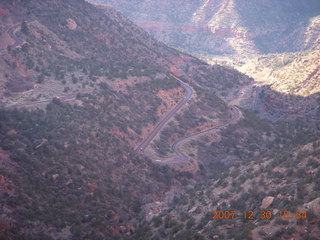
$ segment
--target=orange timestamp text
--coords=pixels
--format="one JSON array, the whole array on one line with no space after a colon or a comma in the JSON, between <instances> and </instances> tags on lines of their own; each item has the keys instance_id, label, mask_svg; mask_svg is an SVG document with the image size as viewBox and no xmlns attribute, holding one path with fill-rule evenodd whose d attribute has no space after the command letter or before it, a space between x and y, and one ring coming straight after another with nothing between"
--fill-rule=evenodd
<instances>
[{"instance_id":1,"label":"orange timestamp text","mask_svg":"<svg viewBox=\"0 0 320 240\"><path fill-rule=\"evenodd\" d=\"M233 210L235 211L212 211L213 217L212 215L212 219L244 219L249 220L264 219L268 219L270 220L276 217L278 217L281 219L286 220L294 218L297 219L306 219L307 217L307 211L300 211L298 210L294 212L286 211L278 211L277 213L273 213L273 212L268 210L254 211L251 210L247 211L237 211Z\"/></svg>"}]
</instances>

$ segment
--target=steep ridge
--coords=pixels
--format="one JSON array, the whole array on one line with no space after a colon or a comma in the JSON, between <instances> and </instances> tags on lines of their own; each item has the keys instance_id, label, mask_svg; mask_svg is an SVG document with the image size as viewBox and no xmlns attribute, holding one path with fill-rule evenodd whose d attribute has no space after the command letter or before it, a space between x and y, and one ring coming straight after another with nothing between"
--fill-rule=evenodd
<instances>
[{"instance_id":1,"label":"steep ridge","mask_svg":"<svg viewBox=\"0 0 320 240\"><path fill-rule=\"evenodd\" d=\"M211 66L191 56L181 53L158 42L141 29L112 9L104 7L97 9L81 0L8 1L0 2L2 26L0 63L1 87L0 137L0 239L160 239L246 239L252 237L257 240L270 232L273 238L304 237L316 237L320 234L316 227L319 216L313 211L319 207L319 121L310 118L308 123L291 121L272 123L258 118L249 112L236 124L220 129L233 114L221 98L231 99L252 85L252 79L231 68L216 65ZM249 222L241 219L212 222L211 210L225 210L231 207L239 212L252 209L258 212L264 197L275 197L271 212L305 210L307 204L311 218L286 222L278 220ZM177 140L210 129L218 130L184 143L180 150L183 154L197 159L199 167L194 179L190 172L179 172L152 162L154 156L166 157L171 154L169 147ZM193 89L193 96L162 130L149 146L154 154L151 159L137 154L134 149L183 98L186 92L171 74L176 76ZM226 1L225 5L217 6L220 15L228 14L238 1ZM268 91L284 96L272 90L259 88L261 95L256 104L262 103ZM305 79L314 81L316 74L315 67Z\"/></svg>"},{"instance_id":2,"label":"steep ridge","mask_svg":"<svg viewBox=\"0 0 320 240\"><path fill-rule=\"evenodd\" d=\"M263 116L267 117L274 120L281 119L300 119L316 121L319 117L319 80L319 48L302 52L275 54L257 55L246 59L240 60L236 57L232 60L238 70L251 76L255 79L255 85L241 90L242 95L238 102L242 106L248 109L259 112Z\"/></svg>"},{"instance_id":3,"label":"steep ridge","mask_svg":"<svg viewBox=\"0 0 320 240\"><path fill-rule=\"evenodd\" d=\"M276 52L297 51L311 48L318 43L319 35L318 18L320 11L320 3L316 0L312 0L307 2L295 0L275 1L277 0L267 1L245 0L246 1L224 0L188 1L188 3L178 1L166 0L160 3L153 1L146 0L134 1L129 4L125 1L99 0L90 0L90 2L110 5L117 9L161 40L177 48L181 48L197 54L244 54Z\"/></svg>"},{"instance_id":4,"label":"steep ridge","mask_svg":"<svg viewBox=\"0 0 320 240\"><path fill-rule=\"evenodd\" d=\"M305 50L308 47L312 47L319 43L317 40L314 42L309 42L308 38L312 39L315 36L319 37L319 31L315 27L311 33L309 29L314 25L313 18L319 16L320 12L320 5L318 1L307 1L309 2L295 0L293 1L288 0L279 2L274 0L270 1L257 1L236 1L237 9L242 18L243 22L254 40L256 45L262 53L279 52L289 52Z\"/></svg>"},{"instance_id":5,"label":"steep ridge","mask_svg":"<svg viewBox=\"0 0 320 240\"><path fill-rule=\"evenodd\" d=\"M214 38L206 45L215 44L220 53L233 53L243 54L245 53L250 54L255 53L258 51L255 47L253 41L250 40L248 36L248 32L245 26L242 22L241 17L237 11L235 1L231 0L226 1L207 1L193 14L192 18L192 22L197 24L206 25L210 31L210 35L211 33Z\"/></svg>"},{"instance_id":6,"label":"steep ridge","mask_svg":"<svg viewBox=\"0 0 320 240\"><path fill-rule=\"evenodd\" d=\"M289 118L317 119L319 86L318 81L318 51L320 42L320 2L315 0L309 1L288 0L280 1L273 0L267 1L246 0L242 1L228 0L224 1L218 0L192 1L188 4L182 4L178 8L175 1L166 0L159 5L154 1L142 0L133 2L134 8L130 8L126 1L92 0L91 2L108 4L114 7L142 26L157 38L177 48L181 48L196 54L210 59L210 55L230 54L230 58L221 63L234 66L240 65L238 69L243 70L246 66L253 67L253 71L244 70L243 72L255 78L258 84L264 85L263 90L256 89L252 94L263 92L251 101L251 94L247 94L247 99L242 106L247 107L273 119ZM213 56L211 63L216 63L217 56ZM270 59L266 66L262 63L265 59ZM268 56L258 54L270 54Z\"/></svg>"},{"instance_id":7,"label":"steep ridge","mask_svg":"<svg viewBox=\"0 0 320 240\"><path fill-rule=\"evenodd\" d=\"M154 164L147 158L139 155L133 150L153 128L165 113L178 103L185 91L169 73L175 73L195 89L197 82L216 89L217 94L229 94L252 80L248 77L232 69L209 65L193 57L179 52L160 43L111 8L97 8L81 0L12 1L0 2L2 25L0 63L1 102L0 119L0 238L7 239L95 239L102 238L119 239L136 233L137 227L146 217L162 210L175 196L184 192L186 186L194 182L191 175ZM198 90L195 103L199 106L207 104L214 106L199 115L197 111L201 108L188 109L188 115L198 116L183 127L185 131L211 121L203 118L209 113L217 118L228 114L223 101L213 94L204 94ZM157 211L148 208L149 205L157 205Z\"/></svg>"},{"instance_id":8,"label":"steep ridge","mask_svg":"<svg viewBox=\"0 0 320 240\"><path fill-rule=\"evenodd\" d=\"M46 12L42 13L36 9L47 8L46 3L32 3L30 16L25 17L23 11L24 3L15 4L15 8L9 5L6 9L10 9L3 17L4 26L9 26L10 34L16 33L16 40L21 40L19 47L14 49L17 45L3 48L2 55L2 72L1 83L7 82L7 88L3 88L2 91L7 90L6 95L31 89L37 83L30 80L35 77L39 84L53 78L63 81L67 66L78 65L73 71L75 75L79 70L93 78L97 78L102 75L106 77L127 77L130 68L141 69L137 71L147 71L151 72L161 66L163 70L169 63L166 57L176 57L177 53L149 37L140 29L111 9L105 9L106 16L100 11L100 17L90 16L90 22L84 21L82 13L75 15L69 10L69 5L65 6L65 17L62 12L56 16ZM91 36L84 36L86 41L75 41L87 31ZM47 54L38 62L40 50L44 50ZM59 12L60 5L53 5L53 11ZM91 11L92 7L88 3L83 11ZM25 34L20 30L22 26L23 20L25 20ZM19 72L12 76L8 73L14 74L12 70L15 66ZM61 18L58 22L54 22L49 19L57 17ZM54 69L55 76L49 76L48 72ZM74 28L69 26L69 22L74 22ZM97 63L88 64L93 58ZM57 55L61 55L65 59L58 59ZM105 25L100 25L101 21L105 21ZM94 22L99 24L93 26ZM8 74L4 75L7 70ZM21 87L26 84L25 88ZM150 69L142 69L145 67Z\"/></svg>"},{"instance_id":9,"label":"steep ridge","mask_svg":"<svg viewBox=\"0 0 320 240\"><path fill-rule=\"evenodd\" d=\"M269 80L272 85L272 89L282 93L304 96L308 96L315 93L320 92L319 79L320 81L320 49L316 49L308 52L304 55L300 57L296 58L290 63L280 68L273 71L270 76Z\"/></svg>"}]
</instances>

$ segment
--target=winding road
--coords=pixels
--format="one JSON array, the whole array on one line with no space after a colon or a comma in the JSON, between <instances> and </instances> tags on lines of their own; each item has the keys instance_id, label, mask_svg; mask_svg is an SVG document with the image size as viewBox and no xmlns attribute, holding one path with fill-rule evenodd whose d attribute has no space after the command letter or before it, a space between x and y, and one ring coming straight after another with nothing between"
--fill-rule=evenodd
<instances>
[{"instance_id":1,"label":"winding road","mask_svg":"<svg viewBox=\"0 0 320 240\"><path fill-rule=\"evenodd\" d=\"M15 41L14 44L10 45L7 45L13 48L15 48L23 43L23 41L19 38L16 36L16 31L18 31L18 30L21 25L21 23L19 23L5 29L4 32L5 33L7 34ZM3 47L5 48L0 48L0 52L2 52L7 51L7 47Z\"/></svg>"},{"instance_id":2,"label":"winding road","mask_svg":"<svg viewBox=\"0 0 320 240\"><path fill-rule=\"evenodd\" d=\"M169 164L178 163L191 160L190 159L190 158L180 150L180 146L189 141L195 138L214 132L223 128L239 120L241 116L241 112L237 107L233 106L231 108L233 112L233 116L231 120L228 122L222 125L197 133L191 135L181 139L175 142L172 146L172 150L175 152L176 156L163 162L164 163Z\"/></svg>"},{"instance_id":3,"label":"winding road","mask_svg":"<svg viewBox=\"0 0 320 240\"><path fill-rule=\"evenodd\" d=\"M191 97L193 93L193 90L186 84L181 81L182 80L177 79L182 86L186 91L186 93L182 100L180 100L178 104L168 113L164 116L151 132L148 135L138 146L136 149L137 153L144 154L144 151L146 148L155 137L166 124L174 115L177 112L186 104Z\"/></svg>"},{"instance_id":4,"label":"winding road","mask_svg":"<svg viewBox=\"0 0 320 240\"><path fill-rule=\"evenodd\" d=\"M38 101L23 103L10 105L3 107L6 109L11 109L25 107L30 107L39 105L40 104L53 102L52 101L55 97L61 101L65 102L72 101L76 100L76 95L78 94L68 94L70 95L66 95L56 96L52 98L47 99Z\"/></svg>"},{"instance_id":5,"label":"winding road","mask_svg":"<svg viewBox=\"0 0 320 240\"><path fill-rule=\"evenodd\" d=\"M172 150L175 152L176 156L167 160L161 161L155 160L160 163L169 164L185 162L190 160L190 158L180 150L180 146L188 141L200 136L216 131L225 127L233 123L234 123L240 119L242 115L240 110L235 106L230 106L233 113L232 119L226 123L215 127L183 138L175 142L172 146ZM164 117L160 121L152 131L148 135L139 145L135 150L140 154L144 154L144 152L147 147L155 137L172 117L173 117L175 113L179 111L189 100L192 97L193 91L189 86L173 75L172 75L184 88L186 91L186 93L182 100Z\"/></svg>"},{"instance_id":6,"label":"winding road","mask_svg":"<svg viewBox=\"0 0 320 240\"><path fill-rule=\"evenodd\" d=\"M56 96L53 97L48 99L30 102L25 103L15 104L7 106L1 106L1 102L0 104L0 108L10 109L14 108L27 107L31 107L40 104L46 103L50 103L51 102L53 98L57 98L63 102L74 101L76 98L77 93L71 93L73 94L68 94L64 95ZM24 43L24 41L17 36L16 33L20 29L21 25L21 23L17 23L13 25L13 26L5 28L3 32L9 35L15 42L12 44L0 49L0 53L5 53L3 52L7 51L8 46L12 47L10 48L15 48ZM81 92L86 94L86 91Z\"/></svg>"},{"instance_id":7,"label":"winding road","mask_svg":"<svg viewBox=\"0 0 320 240\"><path fill-rule=\"evenodd\" d=\"M186 93L185 95L171 111L167 113L153 129L144 140L140 143L136 149L137 153L144 154L144 152L147 147L156 136L175 114L189 101L192 96L193 92L192 88L175 76L171 74L181 85L185 89ZM232 105L233 117L229 122L202 132L197 133L187 137L181 139L175 142L172 146L172 150L175 152L176 156L167 160L159 162L164 164L173 163L178 163L188 161L189 157L180 150L180 146L188 141L200 136L219 130L240 119L241 114L240 110L236 107ZM17 37L15 33L21 24L16 24L4 30L8 35L14 39L15 43L10 47L16 47L22 44L22 40ZM45 99L47 100L38 101L30 103L25 103L8 106L5 108L25 107L30 106L41 103L49 103L53 99ZM75 94L68 94L70 95L58 96L57 98L63 101L70 101L75 99ZM0 48L0 52L6 51L7 48Z\"/></svg>"}]
</instances>

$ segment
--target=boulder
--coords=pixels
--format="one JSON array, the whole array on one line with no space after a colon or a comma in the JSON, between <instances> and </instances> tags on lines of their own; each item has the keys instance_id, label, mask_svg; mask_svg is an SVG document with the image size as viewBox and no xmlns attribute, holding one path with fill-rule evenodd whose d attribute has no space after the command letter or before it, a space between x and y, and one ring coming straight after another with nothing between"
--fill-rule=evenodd
<instances>
[{"instance_id":1,"label":"boulder","mask_svg":"<svg viewBox=\"0 0 320 240\"><path fill-rule=\"evenodd\" d=\"M59 176L59 174L53 174L52 176L53 180L56 180Z\"/></svg>"},{"instance_id":2,"label":"boulder","mask_svg":"<svg viewBox=\"0 0 320 240\"><path fill-rule=\"evenodd\" d=\"M71 30L75 30L77 28L77 24L73 19L69 18L67 20L67 27Z\"/></svg>"},{"instance_id":3,"label":"boulder","mask_svg":"<svg viewBox=\"0 0 320 240\"><path fill-rule=\"evenodd\" d=\"M260 208L265 209L270 207L274 200L274 197L270 196L268 196L264 198L261 204Z\"/></svg>"}]
</instances>

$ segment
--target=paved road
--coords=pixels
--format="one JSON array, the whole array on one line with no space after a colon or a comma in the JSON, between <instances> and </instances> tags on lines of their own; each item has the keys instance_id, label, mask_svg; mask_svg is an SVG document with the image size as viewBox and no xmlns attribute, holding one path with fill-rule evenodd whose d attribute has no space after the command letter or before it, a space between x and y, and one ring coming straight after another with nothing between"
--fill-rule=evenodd
<instances>
[{"instance_id":1,"label":"paved road","mask_svg":"<svg viewBox=\"0 0 320 240\"><path fill-rule=\"evenodd\" d=\"M6 109L19 108L24 107L28 107L35 106L39 104L45 103L49 103L51 102L53 98L57 98L62 101L65 102L71 101L76 99L76 94L71 94L67 95L57 96L52 98L39 101L37 101L26 103L17 104L11 105L4 107Z\"/></svg>"},{"instance_id":2,"label":"paved road","mask_svg":"<svg viewBox=\"0 0 320 240\"><path fill-rule=\"evenodd\" d=\"M139 145L136 149L137 153L144 154L145 149L160 131L173 116L173 115L181 109L188 101L191 97L193 93L193 91L188 85L184 83L180 80L176 78L182 86L186 91L186 93L184 97L179 102L170 112L165 115L155 127L148 135Z\"/></svg>"},{"instance_id":3,"label":"paved road","mask_svg":"<svg viewBox=\"0 0 320 240\"><path fill-rule=\"evenodd\" d=\"M197 133L181 139L175 142L172 146L173 151L175 152L176 156L170 159L160 162L167 164L172 163L170 164L177 163L186 162L190 160L189 157L180 150L180 146L188 141L189 141L200 136L206 135L206 134L214 132L223 128L239 120L241 116L241 112L236 106L232 106L231 108L233 112L233 116L231 120L228 122L219 126Z\"/></svg>"},{"instance_id":4,"label":"paved road","mask_svg":"<svg viewBox=\"0 0 320 240\"><path fill-rule=\"evenodd\" d=\"M15 41L14 44L8 46L15 48L23 43L22 39L16 36L16 33L19 29L21 25L21 23L18 23L10 27L8 27L3 31L6 33ZM4 107L4 108L8 109L13 108L28 107L43 103L48 103L52 101L52 98L48 99L42 100L41 101L37 101L26 103L16 104ZM70 101L77 99L76 98L76 93L71 94L58 96L55 97L65 102ZM7 51L7 47L3 48L0 48L0 52L4 52Z\"/></svg>"},{"instance_id":5,"label":"paved road","mask_svg":"<svg viewBox=\"0 0 320 240\"><path fill-rule=\"evenodd\" d=\"M14 44L8 46L12 46L10 47L14 48L22 44L24 42L21 39L16 36L16 32L19 28L22 25L19 23L5 29L4 32L8 34L15 42ZM3 48L0 48L0 52L2 52L7 51L7 47Z\"/></svg>"},{"instance_id":6,"label":"paved road","mask_svg":"<svg viewBox=\"0 0 320 240\"><path fill-rule=\"evenodd\" d=\"M184 83L173 75L172 76L177 79L182 86L186 91L184 98L163 118L160 121L152 131L148 135L139 145L136 149L137 153L144 154L145 149L166 124L173 116L176 113L188 102L192 95L193 91L188 85ZM227 126L233 122L235 118L239 120L241 114L239 109L233 106L233 111L237 113L236 116L238 117L233 118L230 122L202 132L194 134L185 138L178 140L172 147L173 151L176 153L176 157L162 162L169 163L175 163L189 160L189 157L180 151L179 146L192 139L199 136L204 135L217 130L223 128ZM21 24L17 24L9 28L5 29L5 32L9 34L16 42L10 46L15 47L22 44L22 40L17 37L15 33L18 28ZM10 108L23 107L30 106L42 103L48 103L53 99L45 99L47 100L38 101L30 103L19 104L6 107L6 108ZM63 101L70 101L76 99L74 94L67 95L58 97L56 97ZM5 51L7 48L1 48L0 51Z\"/></svg>"},{"instance_id":7,"label":"paved road","mask_svg":"<svg viewBox=\"0 0 320 240\"><path fill-rule=\"evenodd\" d=\"M189 161L189 157L182 152L181 153L180 146L190 140L197 137L216 131L225 127L239 120L241 116L241 111L235 106L231 106L233 114L232 118L229 122L202 132L197 133L179 140L172 145L172 150L175 152L176 156L167 160L162 161L156 160L159 163L165 164L174 163L179 163ZM173 75L172 76L178 80L181 85L185 88L186 94L182 100L177 104L175 108L170 111L156 126L140 144L136 149L137 153L144 154L145 150L150 143L161 130L165 125L173 116L180 109L186 104L193 94L193 90L189 86Z\"/></svg>"}]
</instances>

